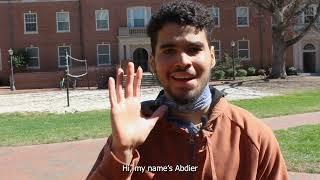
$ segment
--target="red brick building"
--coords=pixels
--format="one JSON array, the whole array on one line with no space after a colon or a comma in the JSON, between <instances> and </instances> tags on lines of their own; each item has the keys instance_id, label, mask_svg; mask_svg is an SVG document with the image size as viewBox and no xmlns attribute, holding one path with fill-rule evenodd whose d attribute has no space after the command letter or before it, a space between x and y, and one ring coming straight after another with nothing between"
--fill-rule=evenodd
<instances>
[{"instance_id":1,"label":"red brick building","mask_svg":"<svg viewBox=\"0 0 320 180\"><path fill-rule=\"evenodd\" d=\"M8 49L24 48L31 57L26 74L16 74L18 79L15 85L19 88L28 88L57 87L64 71L66 62L64 57L66 51L74 57L80 59L87 59L89 68L89 76L91 83L95 83L98 71L103 70L108 71L122 62L126 59L131 59L137 64L142 66L144 70L148 71L147 59L151 52L150 41L146 34L146 26L152 13L156 11L165 0L133 0L127 1L119 0L22 0L6 1L0 0L0 82L8 84L10 71L8 60ZM272 57L271 18L262 14L256 9L241 1L210 0L198 0L209 7L217 23L211 37L216 50L217 59L221 58L225 53L232 54L231 41L235 41L235 55L246 59L245 64L263 68L271 64ZM289 65L295 65L303 71L303 66L301 62L304 56L303 46L311 44L306 40L288 51L287 57ZM319 51L320 41L313 40L314 54L314 61L315 71L320 72L320 55ZM293 58L293 49L299 57Z\"/></svg>"}]
</instances>

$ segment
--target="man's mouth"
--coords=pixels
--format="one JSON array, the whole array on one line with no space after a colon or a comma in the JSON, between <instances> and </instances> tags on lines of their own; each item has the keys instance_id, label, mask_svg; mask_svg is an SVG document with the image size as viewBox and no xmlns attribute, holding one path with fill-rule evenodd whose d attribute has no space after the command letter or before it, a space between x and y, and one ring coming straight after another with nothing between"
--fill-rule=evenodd
<instances>
[{"instance_id":1,"label":"man's mouth","mask_svg":"<svg viewBox=\"0 0 320 180\"><path fill-rule=\"evenodd\" d=\"M193 77L173 77L175 76L171 77L175 80L182 81L188 81L194 79Z\"/></svg>"},{"instance_id":2,"label":"man's mouth","mask_svg":"<svg viewBox=\"0 0 320 180\"><path fill-rule=\"evenodd\" d=\"M191 80L195 78L195 76L191 74L183 72L176 72L177 73L173 73L171 76L172 79L180 81L187 81Z\"/></svg>"}]
</instances>

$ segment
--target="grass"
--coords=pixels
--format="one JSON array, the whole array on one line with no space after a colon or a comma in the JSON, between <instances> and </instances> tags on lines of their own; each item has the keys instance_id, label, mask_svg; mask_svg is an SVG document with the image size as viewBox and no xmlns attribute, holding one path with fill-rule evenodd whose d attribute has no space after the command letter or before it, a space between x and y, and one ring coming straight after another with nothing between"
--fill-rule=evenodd
<instances>
[{"instance_id":1,"label":"grass","mask_svg":"<svg viewBox=\"0 0 320 180\"><path fill-rule=\"evenodd\" d=\"M26 113L0 114L0 146L10 146L23 145L38 144L60 142L79 140L92 138L107 137L111 132L109 114L109 110L104 111L94 111L77 113L59 114L37 113ZM232 103L240 106L248 110L260 118L267 117L301 113L320 110L320 90L316 91L307 91L288 95L271 97L267 97L259 99L233 101Z\"/></svg>"},{"instance_id":2,"label":"grass","mask_svg":"<svg viewBox=\"0 0 320 180\"><path fill-rule=\"evenodd\" d=\"M263 118L279 116L292 114L296 114L310 112L320 111L320 90L310 90L312 91L307 91L295 93L287 94L289 95L276 96L266 97L259 99L244 100L240 100L232 101L232 103L241 107L251 112L260 118Z\"/></svg>"},{"instance_id":3,"label":"grass","mask_svg":"<svg viewBox=\"0 0 320 180\"><path fill-rule=\"evenodd\" d=\"M109 110L103 111L95 111L76 113L61 114L39 113L22 113L0 114L0 146L12 146L38 144L61 142L104 137L108 136L111 132L109 114ZM311 126L306 126L276 131L275 133L282 149L289 170L294 171L314 173L320 173L320 125L315 125ZM242 100L232 101L232 103L244 108L261 118L291 114L295 114L314 111L320 111L320 90L314 90L279 96L260 98L262 99Z\"/></svg>"},{"instance_id":4,"label":"grass","mask_svg":"<svg viewBox=\"0 0 320 180\"><path fill-rule=\"evenodd\" d=\"M0 146L8 146L38 144L71 141L92 138L106 137L111 131L111 127L109 117L109 111L92 111L88 112L84 112L71 114L59 114L37 113L24 113L4 114L0 114Z\"/></svg>"},{"instance_id":5,"label":"grass","mask_svg":"<svg viewBox=\"0 0 320 180\"><path fill-rule=\"evenodd\" d=\"M278 140L281 147L282 152L286 161L286 164L289 171L299 172L316 173L320 173L320 124L315 125L307 125L299 127L291 128L287 130L279 130L274 132Z\"/></svg>"}]
</instances>

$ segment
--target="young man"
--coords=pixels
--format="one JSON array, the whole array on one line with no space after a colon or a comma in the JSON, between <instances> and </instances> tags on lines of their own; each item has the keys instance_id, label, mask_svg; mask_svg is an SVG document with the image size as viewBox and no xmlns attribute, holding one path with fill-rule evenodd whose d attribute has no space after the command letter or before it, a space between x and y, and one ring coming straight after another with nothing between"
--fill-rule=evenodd
<instances>
[{"instance_id":1,"label":"young man","mask_svg":"<svg viewBox=\"0 0 320 180\"><path fill-rule=\"evenodd\" d=\"M110 77L109 84L109 93L111 105L112 134L105 145L87 179L195 179L217 179L232 180L236 179L251 180L257 179L270 180L283 180L288 179L285 164L278 144L271 130L248 112L227 102L219 91L208 86L210 70L215 64L214 50L210 45L208 38L213 23L205 7L197 3L189 1L174 1L161 7L158 13L153 16L148 27L148 34L151 38L152 54L150 65L163 88L156 100L140 103L140 86L143 70L139 67L134 78L134 63L128 63L127 78L124 95L121 84L123 76L123 69L118 69L116 82Z\"/></svg>"}]
</instances>

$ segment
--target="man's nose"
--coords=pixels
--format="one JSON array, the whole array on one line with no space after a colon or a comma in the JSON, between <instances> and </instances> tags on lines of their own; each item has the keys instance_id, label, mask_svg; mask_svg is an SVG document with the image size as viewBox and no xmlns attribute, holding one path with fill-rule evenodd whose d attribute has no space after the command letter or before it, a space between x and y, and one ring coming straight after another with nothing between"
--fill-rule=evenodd
<instances>
[{"instance_id":1,"label":"man's nose","mask_svg":"<svg viewBox=\"0 0 320 180\"><path fill-rule=\"evenodd\" d=\"M176 65L180 67L187 68L191 66L192 64L192 59L190 58L193 58L186 53L185 52L181 52L177 58Z\"/></svg>"}]
</instances>

